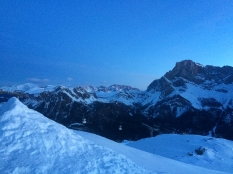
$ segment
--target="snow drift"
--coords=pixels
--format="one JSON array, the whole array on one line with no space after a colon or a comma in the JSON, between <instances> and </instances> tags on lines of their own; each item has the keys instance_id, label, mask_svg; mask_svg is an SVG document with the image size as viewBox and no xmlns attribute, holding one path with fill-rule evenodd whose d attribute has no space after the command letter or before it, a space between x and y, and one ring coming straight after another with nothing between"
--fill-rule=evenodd
<instances>
[{"instance_id":1,"label":"snow drift","mask_svg":"<svg viewBox=\"0 0 233 174\"><path fill-rule=\"evenodd\" d=\"M85 139L63 126L48 119L39 113L29 109L16 98L11 98L8 102L1 106L0 111L0 142L1 146L0 151L0 171L7 173L151 173L131 162L122 155L119 154L110 149L94 144Z\"/></svg>"}]
</instances>

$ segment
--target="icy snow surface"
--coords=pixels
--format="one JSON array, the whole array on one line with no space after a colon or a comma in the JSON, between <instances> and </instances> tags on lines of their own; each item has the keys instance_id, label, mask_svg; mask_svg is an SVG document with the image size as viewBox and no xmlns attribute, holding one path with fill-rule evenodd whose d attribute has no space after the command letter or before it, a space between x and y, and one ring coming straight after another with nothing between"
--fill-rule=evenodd
<instances>
[{"instance_id":1,"label":"icy snow surface","mask_svg":"<svg viewBox=\"0 0 233 174\"><path fill-rule=\"evenodd\" d=\"M78 131L70 130L63 126L50 120L37 112L28 108L24 105L16 98L12 98L6 103L0 106L0 169L1 173L84 173L91 173L95 174L102 173L127 173L136 173L140 174L145 173L157 173L186 174L199 173L212 174L223 173L216 171L207 169L187 164L139 150L114 142L93 134Z\"/></svg>"}]
</instances>

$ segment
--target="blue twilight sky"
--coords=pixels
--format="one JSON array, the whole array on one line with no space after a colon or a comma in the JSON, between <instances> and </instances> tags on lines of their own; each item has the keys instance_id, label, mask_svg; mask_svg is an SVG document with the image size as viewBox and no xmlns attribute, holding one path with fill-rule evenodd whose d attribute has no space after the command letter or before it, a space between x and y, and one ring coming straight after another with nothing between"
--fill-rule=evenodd
<instances>
[{"instance_id":1,"label":"blue twilight sky","mask_svg":"<svg viewBox=\"0 0 233 174\"><path fill-rule=\"evenodd\" d=\"M187 59L206 65L222 66L227 65L233 66L233 0L227 0L113 0L57 0L53 1L47 0L0 0L0 59L1 63L0 74L0 86L28 83L34 83L39 85L58 84L71 86L88 85L98 86L102 85L107 86L114 84L128 85L144 90L154 80L159 78L174 67L176 62Z\"/></svg>"}]
</instances>

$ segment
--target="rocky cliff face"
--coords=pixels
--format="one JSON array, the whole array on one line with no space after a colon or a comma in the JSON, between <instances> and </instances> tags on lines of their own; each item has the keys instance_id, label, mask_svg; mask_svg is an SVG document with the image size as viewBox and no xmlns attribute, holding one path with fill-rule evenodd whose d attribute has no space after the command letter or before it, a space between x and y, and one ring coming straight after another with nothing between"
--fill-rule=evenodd
<instances>
[{"instance_id":1,"label":"rocky cliff face","mask_svg":"<svg viewBox=\"0 0 233 174\"><path fill-rule=\"evenodd\" d=\"M69 88L60 86L56 87L41 88L37 89L34 85L27 85L27 89L22 86L11 88L3 88L0 92L0 101L3 102L12 96L17 96L27 106L40 112L49 118L54 120L70 128L88 131L101 135L114 140L118 140L129 139L134 140L162 133L177 133L208 134L233 140L233 68L229 66L220 67L208 66L203 66L190 60L187 60L176 63L175 67L161 78L153 81L145 92L128 86L114 85L107 87L83 87ZM122 126L122 130L119 130L119 126ZM83 122L84 118L86 121L85 125ZM33 91L29 86L33 86Z\"/></svg>"},{"instance_id":2,"label":"rocky cliff face","mask_svg":"<svg viewBox=\"0 0 233 174\"><path fill-rule=\"evenodd\" d=\"M170 71L165 74L165 77L170 80L174 80L176 78L181 78L186 79L190 81L192 81L198 84L201 82L203 82L203 79L198 77L203 77L205 73L205 69L202 65L194 63L193 61L189 60L184 60L186 61L182 61L175 64L177 65Z\"/></svg>"},{"instance_id":3,"label":"rocky cliff face","mask_svg":"<svg viewBox=\"0 0 233 174\"><path fill-rule=\"evenodd\" d=\"M175 122L170 124L180 131L201 134L207 134L208 130L216 136L222 136L229 139L233 139L233 129L229 127L233 124L233 107L232 103L233 93L233 68L229 66L220 67L208 66L203 66L190 60L187 60L178 62L174 68L159 79L152 82L148 87L147 92L160 93L157 102L147 107L146 112L157 119L161 117L164 118L171 118L166 122ZM225 130L224 125L227 127Z\"/></svg>"},{"instance_id":4,"label":"rocky cliff face","mask_svg":"<svg viewBox=\"0 0 233 174\"><path fill-rule=\"evenodd\" d=\"M208 82L213 82L219 84L223 83L226 84L231 84L233 81L233 67L227 66L222 67L218 67L207 65L209 66L203 66L190 60L186 60L177 63L173 70L165 74L165 77L170 80L173 80L177 78L182 78L190 81L195 83L196 84L200 84Z\"/></svg>"}]
</instances>

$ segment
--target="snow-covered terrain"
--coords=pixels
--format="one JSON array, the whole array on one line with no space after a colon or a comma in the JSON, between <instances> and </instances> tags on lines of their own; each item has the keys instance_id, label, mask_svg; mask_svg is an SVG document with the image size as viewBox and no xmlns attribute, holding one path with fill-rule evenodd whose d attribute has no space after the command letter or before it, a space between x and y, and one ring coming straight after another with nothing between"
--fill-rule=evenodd
<instances>
[{"instance_id":1,"label":"snow-covered terrain","mask_svg":"<svg viewBox=\"0 0 233 174\"><path fill-rule=\"evenodd\" d=\"M113 85L109 87L102 87L104 86L96 87L89 86L83 87L73 87L57 86L49 85L45 87L40 87L34 84L28 83L20 85L14 86L6 86L0 87L3 91L12 92L22 92L27 94L31 94L38 95L43 92L47 91L52 92L58 88L62 88L64 93L71 98L73 102L80 102L88 104L98 101L104 103L115 102L115 101L123 103L127 105L132 105L135 103L139 103L142 105L148 105L147 108L156 105L157 103L165 98L171 98L174 96L179 95L191 103L192 106L197 109L203 109L207 110L211 108L208 106L203 106L202 99L213 99L217 102L221 104L223 108L219 109L226 109L228 106L233 107L231 104L233 96L233 84L216 83L215 81L211 81L207 80L203 83L198 85L193 82L186 79L180 78L185 81L185 86L174 86L175 81L171 81L164 76L163 77L173 90L173 92L167 96L163 96L160 90L162 89L157 90L153 89L142 91L128 86L120 85ZM88 92L89 96L88 98L78 96L77 93L83 94ZM177 112L177 116L179 116L184 112ZM27 102L33 102L29 101Z\"/></svg>"},{"instance_id":2,"label":"snow-covered terrain","mask_svg":"<svg viewBox=\"0 0 233 174\"><path fill-rule=\"evenodd\" d=\"M29 109L18 100L15 98L11 98L7 103L1 106L0 111L0 126L1 130L0 135L0 169L1 173L150 173L150 172L132 162L124 156L112 150L94 143L82 137L63 126L48 119L39 113Z\"/></svg>"},{"instance_id":3,"label":"snow-covered terrain","mask_svg":"<svg viewBox=\"0 0 233 174\"><path fill-rule=\"evenodd\" d=\"M214 138L206 136L194 135L165 134L150 138L142 139L138 141L132 142L127 142L127 145L144 151L172 159L186 163L192 164L198 166L208 168L214 170L222 171L226 172L233 173L233 141L218 138ZM199 152L204 154L196 154Z\"/></svg>"},{"instance_id":4,"label":"snow-covered terrain","mask_svg":"<svg viewBox=\"0 0 233 174\"><path fill-rule=\"evenodd\" d=\"M98 101L105 103L114 102L116 101L121 102L127 105L131 105L134 103L141 91L135 88L129 87L130 86L118 85L113 85L109 87L102 87L104 86L96 87L89 86L79 87L74 87L56 86L50 85L43 87L30 83L27 83L20 85L4 86L0 87L1 90L8 92L21 92L27 94L31 94L36 96L44 92L53 92L59 88L69 97L71 98L73 102L80 102L84 103L89 104L93 102ZM77 95L77 93L82 94L88 93L90 95L88 98L84 98ZM92 95L95 94L94 96Z\"/></svg>"},{"instance_id":5,"label":"snow-covered terrain","mask_svg":"<svg viewBox=\"0 0 233 174\"><path fill-rule=\"evenodd\" d=\"M173 86L174 90L174 92L168 97L171 97L175 95L179 95L186 99L186 100L190 101L193 107L198 109L202 109L204 107L205 110L209 109L210 108L206 106L202 106L201 101L201 99L205 98L206 99L213 99L222 104L224 108L226 108L233 97L233 84L214 84L212 88L205 88L205 86L212 86L207 82L201 85L198 85L192 82L186 80L186 88L176 87Z\"/></svg>"},{"instance_id":6,"label":"snow-covered terrain","mask_svg":"<svg viewBox=\"0 0 233 174\"><path fill-rule=\"evenodd\" d=\"M8 92L22 92L30 94L37 94L41 93L45 91L53 91L55 87L56 86L49 85L44 87L40 87L37 85L30 83L26 83L21 85L20 85L4 86L0 88L1 89Z\"/></svg>"},{"instance_id":7,"label":"snow-covered terrain","mask_svg":"<svg viewBox=\"0 0 233 174\"><path fill-rule=\"evenodd\" d=\"M62 92L72 99L72 102L78 102L88 104L98 101L103 103L120 102L128 105L139 104L146 107L144 113L146 113L149 108L154 106L163 100L170 99L175 96L180 96L189 102L191 106L197 109L202 110L202 109L207 110L214 107L223 110L228 108L233 108L233 67L227 66L222 67L208 66L210 65L204 66L189 60L184 60L180 62L177 62L174 68L159 79L154 80L148 87L147 90L143 91L124 85L114 85L107 87L102 86L96 87L89 86L72 88L73 87L53 86L40 87L34 84L28 83L16 86L8 86L0 87L3 91L12 92L20 92L37 95L43 92L47 91L51 92L58 91L57 89L62 89ZM183 107L183 108L178 109L176 113L177 117L183 114L188 109ZM174 106L171 106L171 110L173 110ZM31 101L27 101L29 104Z\"/></svg>"},{"instance_id":8,"label":"snow-covered terrain","mask_svg":"<svg viewBox=\"0 0 233 174\"><path fill-rule=\"evenodd\" d=\"M164 99L162 96L161 91L153 90L140 91L140 90L133 88L120 88L119 86L101 87L77 87L77 88L61 86L54 86L50 85L45 87L40 87L34 84L27 83L22 85L14 86L6 86L0 87L3 91L12 92L22 92L27 94L31 94L38 95L43 92L47 91L51 92L55 91L58 87L66 89L62 91L74 101L72 102L80 102L88 104L97 101L105 103L113 102L117 101L123 103L127 105L132 105L135 103L139 103L142 105L148 105L147 107L153 106L160 101ZM189 101L194 108L208 110L210 106L203 106L201 102L203 98L204 99L213 99L218 102L226 109L232 101L233 95L233 84L226 84L222 83L220 84L216 84L211 81L207 81L204 83L198 85L190 81L183 79L186 83L186 87L178 87L174 86L172 81L166 79L173 89L173 92L169 95L164 97L171 98L176 95L180 95L185 99ZM90 95L89 98L85 98L77 96L77 92L80 93L87 93ZM177 112L177 117L183 113ZM208 88L205 87L208 86Z\"/></svg>"},{"instance_id":9,"label":"snow-covered terrain","mask_svg":"<svg viewBox=\"0 0 233 174\"><path fill-rule=\"evenodd\" d=\"M48 119L34 110L29 109L16 98L11 98L8 102L0 106L0 169L1 173L92 173L94 174L103 173L160 173L182 174L201 173L210 174L225 173L191 165L180 162L140 150L121 144L114 142L93 134L78 131L70 130L63 126ZM213 163L215 160L213 157Z\"/></svg>"}]
</instances>

